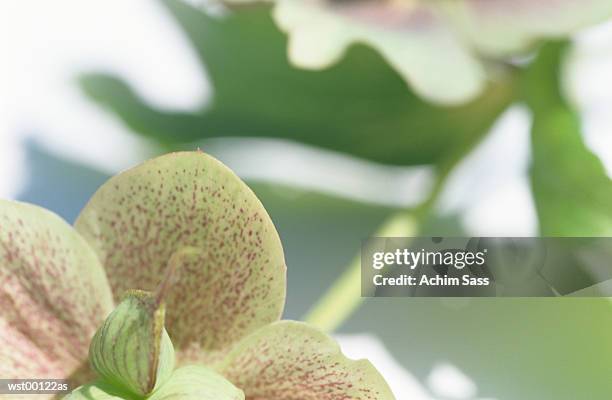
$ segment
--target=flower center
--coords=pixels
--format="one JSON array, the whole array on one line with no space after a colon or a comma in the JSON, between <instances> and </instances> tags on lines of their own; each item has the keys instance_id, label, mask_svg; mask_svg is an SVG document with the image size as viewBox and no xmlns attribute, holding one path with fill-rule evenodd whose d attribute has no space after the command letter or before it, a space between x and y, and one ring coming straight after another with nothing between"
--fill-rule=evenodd
<instances>
[{"instance_id":1,"label":"flower center","mask_svg":"<svg viewBox=\"0 0 612 400\"><path fill-rule=\"evenodd\" d=\"M92 367L102 379L113 387L137 397L145 397L162 384L168 380L174 369L175 358L173 345L165 328L165 299L168 292L177 279L180 267L187 259L200 253L198 249L190 247L184 247L173 253L168 261L166 270L157 289L153 292L138 290L130 290L97 331L90 345L89 356Z\"/></svg>"}]
</instances>

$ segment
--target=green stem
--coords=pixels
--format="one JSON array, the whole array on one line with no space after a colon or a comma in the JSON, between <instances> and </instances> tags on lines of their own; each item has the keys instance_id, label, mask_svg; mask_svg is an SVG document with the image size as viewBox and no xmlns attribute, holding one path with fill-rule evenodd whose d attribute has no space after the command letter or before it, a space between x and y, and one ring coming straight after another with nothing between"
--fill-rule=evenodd
<instances>
[{"instance_id":1,"label":"green stem","mask_svg":"<svg viewBox=\"0 0 612 400\"><path fill-rule=\"evenodd\" d=\"M336 329L357 310L367 296L367 293L361 293L361 268L360 253L358 253L342 275L331 287L328 291L310 310L303 319L307 322L326 332L332 332ZM378 237L410 237L418 235L423 224L429 216L439 197L449 176L455 167L480 141L476 139L468 148L460 149L449 157L447 162L438 166L438 174L435 184L427 198L418 206L410 211L397 213L385 222L373 236Z\"/></svg>"},{"instance_id":2,"label":"green stem","mask_svg":"<svg viewBox=\"0 0 612 400\"><path fill-rule=\"evenodd\" d=\"M360 254L357 254L349 265L346 270L330 289L314 306L305 317L305 321L325 331L329 332L333 331L355 311L361 304L367 294L361 292L361 269ZM405 213L399 213L391 218L376 232L375 236L386 237L406 237L413 236L416 232L417 226L413 217Z\"/></svg>"},{"instance_id":3,"label":"green stem","mask_svg":"<svg viewBox=\"0 0 612 400\"><path fill-rule=\"evenodd\" d=\"M310 310L305 316L304 320L324 331L331 332L340 326L363 302L367 294L361 293L361 272L360 253L358 253L341 276ZM437 166L438 175L433 188L425 201L412 210L398 213L391 217L374 235L380 237L409 237L418 235L422 225L429 217L440 195L449 176L459 162L486 136L487 132L471 138L465 145L458 148L447 156L445 161ZM505 84L499 86L498 93L506 106L499 109L500 114L518 98L517 88L516 86L522 71L517 69L509 69Z\"/></svg>"},{"instance_id":4,"label":"green stem","mask_svg":"<svg viewBox=\"0 0 612 400\"><path fill-rule=\"evenodd\" d=\"M370 293L362 293L361 280L361 262L360 253L358 253L341 276L328 291L311 309L304 318L306 322L313 325L326 332L331 332L337 329L363 302ZM460 158L457 159L441 168L433 188L426 200L410 212L401 212L394 215L390 218L377 230L373 236L378 237L411 237L419 234L420 227L427 218L436 202L450 173Z\"/></svg>"}]
</instances>

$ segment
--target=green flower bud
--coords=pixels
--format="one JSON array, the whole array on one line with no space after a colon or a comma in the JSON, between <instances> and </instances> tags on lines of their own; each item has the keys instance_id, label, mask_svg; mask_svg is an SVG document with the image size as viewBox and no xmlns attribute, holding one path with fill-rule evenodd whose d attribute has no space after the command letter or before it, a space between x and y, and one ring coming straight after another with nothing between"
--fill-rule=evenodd
<instances>
[{"instance_id":1,"label":"green flower bud","mask_svg":"<svg viewBox=\"0 0 612 400\"><path fill-rule=\"evenodd\" d=\"M89 356L92 366L102 379L116 388L122 389L138 396L145 396L168 379L174 368L175 359L173 346L169 337L164 328L165 308L159 297L148 292L134 290L127 293L124 299L109 316L93 338L89 352Z\"/></svg>"}]
</instances>

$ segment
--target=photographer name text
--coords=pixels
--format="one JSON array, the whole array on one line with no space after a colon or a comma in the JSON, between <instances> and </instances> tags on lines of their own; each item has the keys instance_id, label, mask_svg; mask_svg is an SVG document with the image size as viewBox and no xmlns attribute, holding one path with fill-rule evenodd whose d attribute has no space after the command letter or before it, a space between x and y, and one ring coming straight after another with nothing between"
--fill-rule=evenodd
<instances>
[{"instance_id":1,"label":"photographer name text","mask_svg":"<svg viewBox=\"0 0 612 400\"><path fill-rule=\"evenodd\" d=\"M468 267L479 267L485 265L487 250L475 252L465 251L427 251L423 249L416 251L408 249L398 249L391 252L375 252L372 256L372 268L380 272L374 275L372 283L376 286L447 286L487 286L491 284L491 280L487 277L476 277L469 273L458 276L450 276L446 274L435 273L431 275L423 273L419 276L409 274L425 267L439 267L453 268L460 271ZM385 276L385 270L390 268L407 268L407 273L396 276ZM436 271L432 268L431 271Z\"/></svg>"}]
</instances>

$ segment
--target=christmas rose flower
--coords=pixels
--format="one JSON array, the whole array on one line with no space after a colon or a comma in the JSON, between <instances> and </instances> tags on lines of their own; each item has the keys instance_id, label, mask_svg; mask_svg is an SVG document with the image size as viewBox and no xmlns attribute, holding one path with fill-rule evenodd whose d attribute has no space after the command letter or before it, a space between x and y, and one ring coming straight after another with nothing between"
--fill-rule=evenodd
<instances>
[{"instance_id":1,"label":"christmas rose flower","mask_svg":"<svg viewBox=\"0 0 612 400\"><path fill-rule=\"evenodd\" d=\"M512 56L525 54L539 39L562 38L583 27L603 21L612 15L612 2L607 0L345 0L275 0L274 16L278 24L289 36L289 57L292 63L303 68L320 69L328 67L341 59L348 47L355 43L365 43L378 50L388 62L416 92L430 100L443 103L458 103L474 98L482 91L499 61L504 61ZM244 2L249 0L228 0L228 2Z\"/></svg>"},{"instance_id":2,"label":"christmas rose flower","mask_svg":"<svg viewBox=\"0 0 612 400\"><path fill-rule=\"evenodd\" d=\"M387 400L394 399L385 381L369 362L348 360L329 336L303 323L279 320L285 302L286 270L281 242L269 215L250 189L224 165L199 151L162 156L115 176L99 189L81 213L73 228L49 211L29 204L0 200L0 378L68 378L75 388L68 399L106 399L315 400Z\"/></svg>"}]
</instances>

